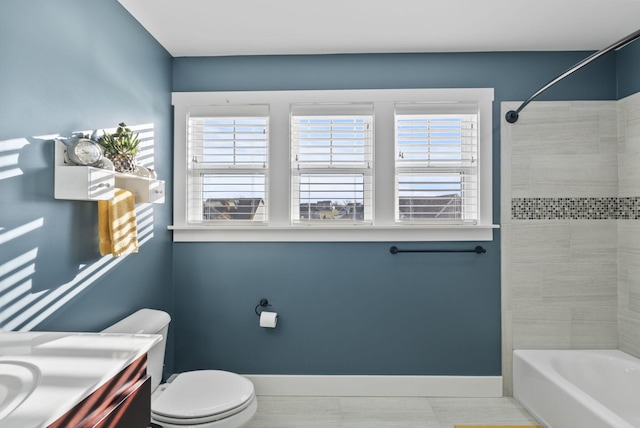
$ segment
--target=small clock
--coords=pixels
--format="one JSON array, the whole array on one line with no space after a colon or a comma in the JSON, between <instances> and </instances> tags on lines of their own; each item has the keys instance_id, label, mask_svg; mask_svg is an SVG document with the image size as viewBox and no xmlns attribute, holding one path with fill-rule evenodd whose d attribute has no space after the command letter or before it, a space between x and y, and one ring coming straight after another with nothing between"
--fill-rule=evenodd
<instances>
[{"instance_id":1,"label":"small clock","mask_svg":"<svg viewBox=\"0 0 640 428\"><path fill-rule=\"evenodd\" d=\"M101 146L95 141L85 138L80 138L70 143L67 147L67 154L70 161L76 165L89 166L96 166L100 164L103 154Z\"/></svg>"}]
</instances>

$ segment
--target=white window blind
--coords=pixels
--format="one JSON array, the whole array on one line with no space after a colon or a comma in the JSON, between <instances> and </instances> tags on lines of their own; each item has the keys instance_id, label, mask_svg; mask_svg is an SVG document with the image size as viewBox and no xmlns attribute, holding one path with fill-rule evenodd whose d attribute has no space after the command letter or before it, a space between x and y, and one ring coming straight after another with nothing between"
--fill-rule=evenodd
<instances>
[{"instance_id":1,"label":"white window blind","mask_svg":"<svg viewBox=\"0 0 640 428\"><path fill-rule=\"evenodd\" d=\"M305 105L292 107L291 123L292 167L292 219L293 223L312 222L349 221L359 223L372 222L372 207L373 181L372 177L373 147L373 109L371 105Z\"/></svg>"},{"instance_id":2,"label":"white window blind","mask_svg":"<svg viewBox=\"0 0 640 428\"><path fill-rule=\"evenodd\" d=\"M268 163L269 115L267 106L246 106L222 107L210 106L191 108L188 123L188 168L189 172L188 189L188 223L223 222L266 223L268 210Z\"/></svg>"},{"instance_id":3,"label":"white window blind","mask_svg":"<svg viewBox=\"0 0 640 428\"><path fill-rule=\"evenodd\" d=\"M396 106L395 123L396 172L395 176L396 202L396 222L446 222L475 224L478 219L478 200L479 196L478 175L478 114L476 105L455 104L451 105L436 105L413 104Z\"/></svg>"}]
</instances>

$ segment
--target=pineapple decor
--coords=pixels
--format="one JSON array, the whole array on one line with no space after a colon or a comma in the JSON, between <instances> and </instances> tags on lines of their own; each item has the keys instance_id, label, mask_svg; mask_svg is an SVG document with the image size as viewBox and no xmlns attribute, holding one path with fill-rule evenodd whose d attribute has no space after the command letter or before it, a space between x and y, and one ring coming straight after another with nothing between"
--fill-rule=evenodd
<instances>
[{"instance_id":1,"label":"pineapple decor","mask_svg":"<svg viewBox=\"0 0 640 428\"><path fill-rule=\"evenodd\" d=\"M124 122L120 122L115 133L110 134L103 131L104 135L98 140L103 148L104 155L112 161L116 171L126 173L131 173L135 172L137 167L136 162L136 158L139 142L138 133L134 133Z\"/></svg>"}]
</instances>

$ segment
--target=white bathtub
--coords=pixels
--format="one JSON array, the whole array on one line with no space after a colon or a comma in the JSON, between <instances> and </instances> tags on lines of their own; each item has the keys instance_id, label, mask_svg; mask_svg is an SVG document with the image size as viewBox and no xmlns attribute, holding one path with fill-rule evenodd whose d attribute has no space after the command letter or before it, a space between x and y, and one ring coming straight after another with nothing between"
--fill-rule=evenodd
<instances>
[{"instance_id":1,"label":"white bathtub","mask_svg":"<svg viewBox=\"0 0 640 428\"><path fill-rule=\"evenodd\" d=\"M640 360L618 350L516 350L514 353L513 366L514 397L543 425L550 428L626 428L640 427Z\"/></svg>"}]
</instances>

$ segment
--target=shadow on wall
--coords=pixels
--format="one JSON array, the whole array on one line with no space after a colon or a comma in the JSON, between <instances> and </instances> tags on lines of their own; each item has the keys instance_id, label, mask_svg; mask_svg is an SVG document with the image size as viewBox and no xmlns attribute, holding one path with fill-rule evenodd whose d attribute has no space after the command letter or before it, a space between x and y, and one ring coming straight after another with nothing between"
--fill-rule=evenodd
<instances>
[{"instance_id":1,"label":"shadow on wall","mask_svg":"<svg viewBox=\"0 0 640 428\"><path fill-rule=\"evenodd\" d=\"M3 197L0 215L0 328L4 330L29 331L41 323L81 292L89 287L127 257L100 256L98 242L97 201L71 201L54 199L54 139L61 135L56 135L22 138L0 141L0 193ZM141 140L138 163L147 167L153 167L154 124L146 124L131 127L139 133ZM141 247L153 237L153 206L149 204L136 204L138 242Z\"/></svg>"}]
</instances>

